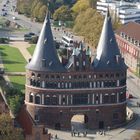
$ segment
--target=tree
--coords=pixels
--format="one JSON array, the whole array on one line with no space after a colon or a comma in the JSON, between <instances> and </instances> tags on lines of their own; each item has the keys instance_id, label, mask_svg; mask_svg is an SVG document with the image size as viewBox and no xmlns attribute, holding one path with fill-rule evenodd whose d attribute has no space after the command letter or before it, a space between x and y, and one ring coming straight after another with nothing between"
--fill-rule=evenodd
<instances>
[{"instance_id":1,"label":"tree","mask_svg":"<svg viewBox=\"0 0 140 140\"><path fill-rule=\"evenodd\" d=\"M77 15L82 12L85 11L90 7L89 2L88 0L78 0L76 4L73 4L75 5L71 8L73 12Z\"/></svg>"},{"instance_id":2,"label":"tree","mask_svg":"<svg viewBox=\"0 0 140 140\"><path fill-rule=\"evenodd\" d=\"M20 96L19 95L15 95L14 97L9 98L9 102L8 100L10 108L13 114L14 113L16 115L21 107L23 103L23 102Z\"/></svg>"},{"instance_id":3,"label":"tree","mask_svg":"<svg viewBox=\"0 0 140 140\"><path fill-rule=\"evenodd\" d=\"M80 35L84 36L84 39L85 37L86 42L92 45L92 47L96 48L97 46L101 31L103 23L103 18L95 9L89 8L84 12L80 13L77 17L75 21L75 25L74 26L73 31L79 34Z\"/></svg>"},{"instance_id":4,"label":"tree","mask_svg":"<svg viewBox=\"0 0 140 140\"><path fill-rule=\"evenodd\" d=\"M69 10L68 6L62 6L56 10L53 16L54 20L68 21L72 20L72 15L70 9Z\"/></svg>"},{"instance_id":5,"label":"tree","mask_svg":"<svg viewBox=\"0 0 140 140\"><path fill-rule=\"evenodd\" d=\"M97 0L89 0L89 3L90 7L96 9L96 6Z\"/></svg>"},{"instance_id":6,"label":"tree","mask_svg":"<svg viewBox=\"0 0 140 140\"><path fill-rule=\"evenodd\" d=\"M45 16L46 16L47 7L48 6L44 5L39 9L39 13L38 17L39 21L44 21Z\"/></svg>"},{"instance_id":7,"label":"tree","mask_svg":"<svg viewBox=\"0 0 140 140\"><path fill-rule=\"evenodd\" d=\"M8 106L9 105L12 112L13 113L15 114L13 115L17 115L18 112L22 105L23 105L24 101L24 94L19 90L15 88L7 88L6 93L6 97L8 102Z\"/></svg>"},{"instance_id":8,"label":"tree","mask_svg":"<svg viewBox=\"0 0 140 140\"><path fill-rule=\"evenodd\" d=\"M20 128L16 128L13 126L13 122L10 116L8 115L10 114L1 114L0 117L0 139L3 140L24 140L23 133L22 129Z\"/></svg>"}]
</instances>

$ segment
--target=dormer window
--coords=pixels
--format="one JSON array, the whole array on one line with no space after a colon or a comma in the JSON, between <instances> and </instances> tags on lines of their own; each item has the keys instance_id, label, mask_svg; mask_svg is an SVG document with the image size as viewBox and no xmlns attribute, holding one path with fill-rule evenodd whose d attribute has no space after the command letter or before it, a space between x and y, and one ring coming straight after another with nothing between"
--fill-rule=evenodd
<instances>
[{"instance_id":1,"label":"dormer window","mask_svg":"<svg viewBox=\"0 0 140 140\"><path fill-rule=\"evenodd\" d=\"M127 35L124 35L124 38L127 39Z\"/></svg>"},{"instance_id":2,"label":"dormer window","mask_svg":"<svg viewBox=\"0 0 140 140\"><path fill-rule=\"evenodd\" d=\"M137 45L138 43L137 39L136 41L135 39L134 44Z\"/></svg>"},{"instance_id":3,"label":"dormer window","mask_svg":"<svg viewBox=\"0 0 140 140\"><path fill-rule=\"evenodd\" d=\"M130 37L128 36L127 35L127 40L130 41Z\"/></svg>"},{"instance_id":4,"label":"dormer window","mask_svg":"<svg viewBox=\"0 0 140 140\"><path fill-rule=\"evenodd\" d=\"M132 38L130 38L131 43L135 42L134 41L134 39Z\"/></svg>"}]
</instances>

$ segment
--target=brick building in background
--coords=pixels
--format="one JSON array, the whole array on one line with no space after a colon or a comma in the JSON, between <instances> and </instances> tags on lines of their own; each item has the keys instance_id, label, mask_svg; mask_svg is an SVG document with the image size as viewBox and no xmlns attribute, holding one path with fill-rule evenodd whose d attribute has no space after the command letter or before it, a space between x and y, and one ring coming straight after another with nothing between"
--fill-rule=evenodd
<instances>
[{"instance_id":1,"label":"brick building in background","mask_svg":"<svg viewBox=\"0 0 140 140\"><path fill-rule=\"evenodd\" d=\"M131 71L140 76L140 24L133 22L131 22L127 24L122 26L121 28L116 31L116 37L118 45L120 48L121 53L125 60L126 65L128 66Z\"/></svg>"},{"instance_id":2,"label":"brick building in background","mask_svg":"<svg viewBox=\"0 0 140 140\"><path fill-rule=\"evenodd\" d=\"M85 49L82 42L79 47L73 47L72 55L68 58L68 62L65 65L60 62L55 49L50 23L49 16L45 19L35 51L31 60L26 67L26 82L25 105L24 110L28 115L31 120L36 124L36 127L40 125L56 129L71 129L71 120L74 115L80 114L84 114L84 122L86 127L90 129L102 129L108 127L108 126L112 128L117 127L125 123L126 119L126 72L127 68L117 46L114 34L112 27L111 20L110 16L108 11L105 19L100 39L97 50L97 54L92 62L91 55L89 48Z\"/></svg>"}]
</instances>

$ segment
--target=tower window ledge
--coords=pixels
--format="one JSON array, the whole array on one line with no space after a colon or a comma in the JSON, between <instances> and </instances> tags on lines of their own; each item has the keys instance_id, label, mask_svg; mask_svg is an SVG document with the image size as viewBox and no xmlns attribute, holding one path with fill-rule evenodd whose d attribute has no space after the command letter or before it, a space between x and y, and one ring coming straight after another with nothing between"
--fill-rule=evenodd
<instances>
[{"instance_id":1,"label":"tower window ledge","mask_svg":"<svg viewBox=\"0 0 140 140\"><path fill-rule=\"evenodd\" d=\"M62 107L81 107L90 106L88 107L93 106L110 106L115 105L116 106L117 105L126 104L126 101L124 101L117 103L113 103L99 104L86 104L82 105L84 104L78 105L48 105L38 104L30 103L25 101L25 104L36 106L43 107L59 107L57 106Z\"/></svg>"},{"instance_id":2,"label":"tower window ledge","mask_svg":"<svg viewBox=\"0 0 140 140\"><path fill-rule=\"evenodd\" d=\"M111 89L109 90L116 89L121 89L126 87L126 85L115 87L101 87L97 88L99 87L95 88L45 88L37 87L29 85L26 84L26 87L39 90L45 90L43 91L48 90L55 91L53 90L57 91L55 90L62 91L60 90L64 91L63 90L69 91L70 89L70 91L79 90L77 91L82 90L90 90L88 91L93 90L106 90L104 89L108 90Z\"/></svg>"}]
</instances>

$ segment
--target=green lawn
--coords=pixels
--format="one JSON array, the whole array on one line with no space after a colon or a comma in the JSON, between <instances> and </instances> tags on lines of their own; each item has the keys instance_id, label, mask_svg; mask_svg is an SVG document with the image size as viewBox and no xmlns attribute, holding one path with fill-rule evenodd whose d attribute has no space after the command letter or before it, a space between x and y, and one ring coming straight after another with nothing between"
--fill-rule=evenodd
<instances>
[{"instance_id":1,"label":"green lawn","mask_svg":"<svg viewBox=\"0 0 140 140\"><path fill-rule=\"evenodd\" d=\"M36 45L34 44L32 44L31 47L27 48L30 54L33 55L34 50Z\"/></svg>"},{"instance_id":2,"label":"green lawn","mask_svg":"<svg viewBox=\"0 0 140 140\"><path fill-rule=\"evenodd\" d=\"M11 47L7 45L1 45L0 47L0 51L4 65L5 70L11 72L24 72L25 70L26 61L18 49Z\"/></svg>"},{"instance_id":3,"label":"green lawn","mask_svg":"<svg viewBox=\"0 0 140 140\"><path fill-rule=\"evenodd\" d=\"M25 89L25 76L9 76L11 82L14 87L21 90L22 91L26 90Z\"/></svg>"}]
</instances>

